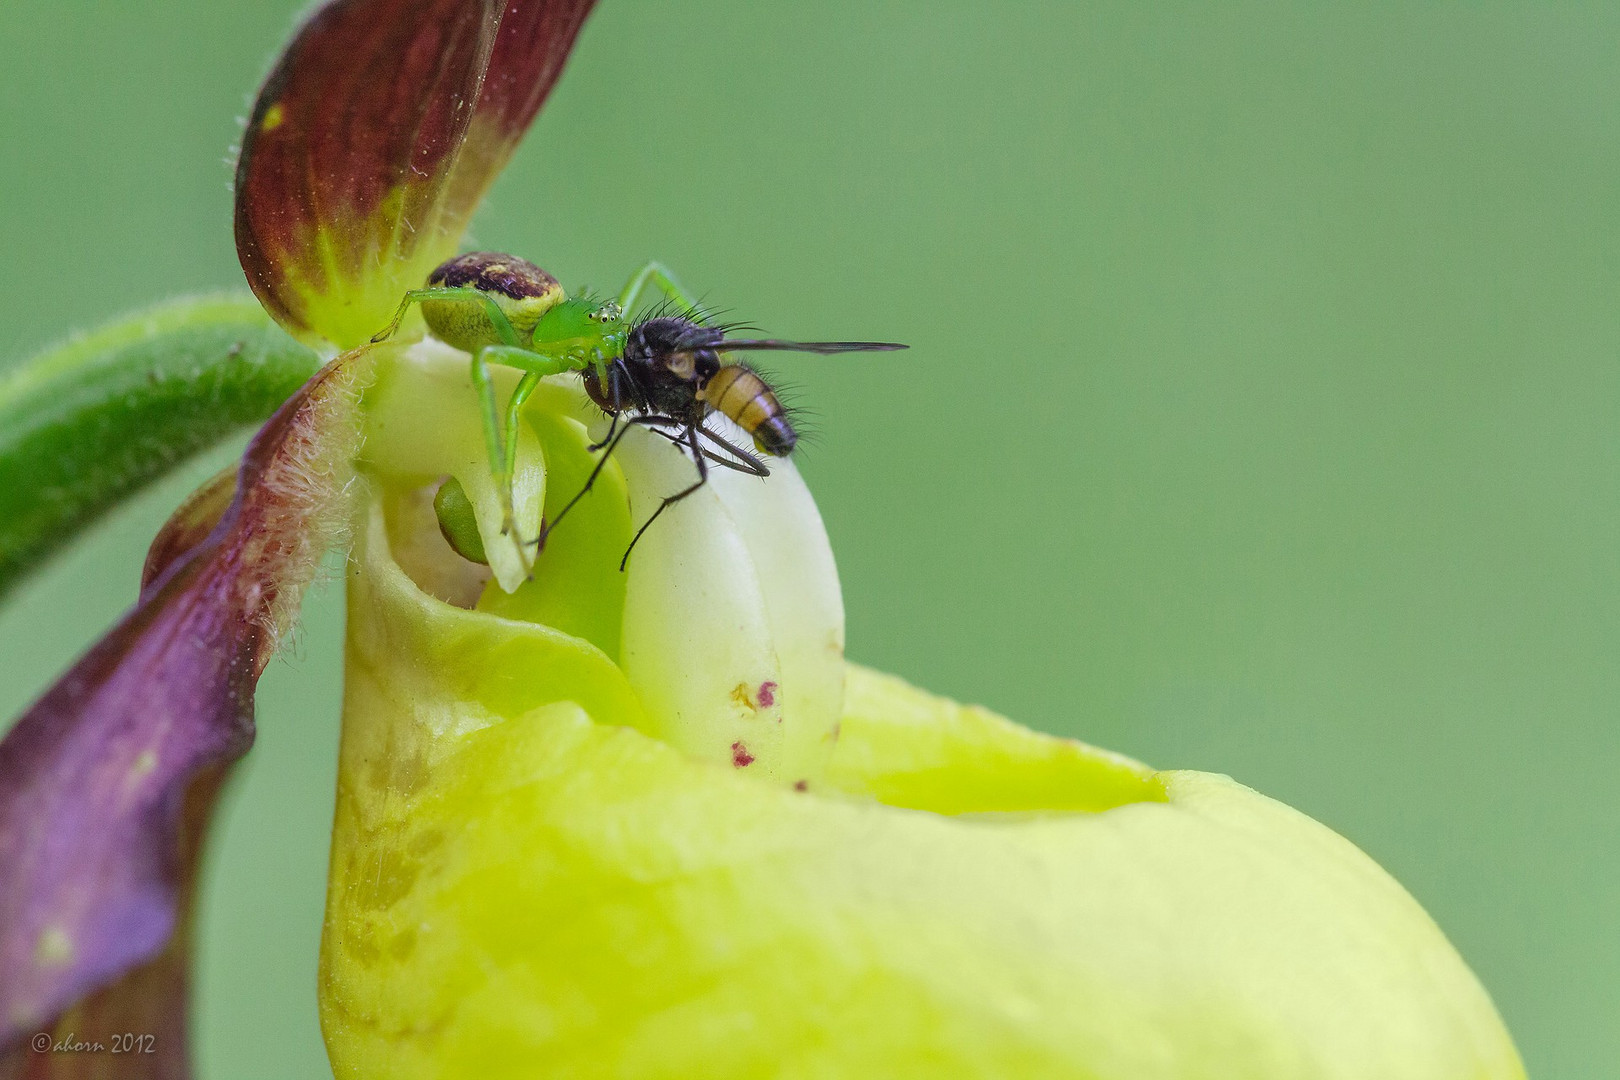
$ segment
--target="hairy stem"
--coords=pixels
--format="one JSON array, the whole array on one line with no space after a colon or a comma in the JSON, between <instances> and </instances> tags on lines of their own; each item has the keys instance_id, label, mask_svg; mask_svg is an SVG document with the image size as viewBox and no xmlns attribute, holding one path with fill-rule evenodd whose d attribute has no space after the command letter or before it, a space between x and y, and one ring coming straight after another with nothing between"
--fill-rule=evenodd
<instances>
[{"instance_id":1,"label":"hairy stem","mask_svg":"<svg viewBox=\"0 0 1620 1080\"><path fill-rule=\"evenodd\" d=\"M277 328L252 298L228 296L181 300L129 316L36 356L0 376L0 597L96 518L194 454L246 426L262 422L320 367L321 357Z\"/></svg>"}]
</instances>

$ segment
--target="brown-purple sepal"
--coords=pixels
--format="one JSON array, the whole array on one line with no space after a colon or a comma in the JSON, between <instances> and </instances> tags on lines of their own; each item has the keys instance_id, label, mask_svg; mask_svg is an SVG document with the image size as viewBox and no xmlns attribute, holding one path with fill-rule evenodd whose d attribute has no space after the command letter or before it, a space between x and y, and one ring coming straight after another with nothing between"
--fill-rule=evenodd
<instances>
[{"instance_id":1,"label":"brown-purple sepal","mask_svg":"<svg viewBox=\"0 0 1620 1080\"><path fill-rule=\"evenodd\" d=\"M477 105L446 198L450 205L465 208L464 215L470 215L485 191L505 165L559 78L579 31L596 0L515 0L507 4Z\"/></svg>"},{"instance_id":2,"label":"brown-purple sepal","mask_svg":"<svg viewBox=\"0 0 1620 1080\"><path fill-rule=\"evenodd\" d=\"M357 427L355 384L362 355L349 353L324 369L279 410L252 441L241 466L237 493L211 530L203 530L222 504L217 495L183 505L164 552L154 552L137 606L21 718L0 744L0 1076L74 1076L115 1059L36 1046L71 1034L83 1039L91 1021L163 1041L162 1053L119 1055L114 1076L184 1076L186 918L200 843L219 783L253 739L253 690L299 595L344 523Z\"/></svg>"},{"instance_id":3,"label":"brown-purple sepal","mask_svg":"<svg viewBox=\"0 0 1620 1080\"><path fill-rule=\"evenodd\" d=\"M183 1080L190 1076L187 1002L191 949L191 903L195 886L198 846L202 842L218 791L231 766L227 763L198 775L188 791L179 838L180 860L188 872L177 893L183 920L159 956L140 965L71 1006L51 1026L24 1036L22 1051L0 1055L0 1080Z\"/></svg>"},{"instance_id":4,"label":"brown-purple sepal","mask_svg":"<svg viewBox=\"0 0 1620 1080\"><path fill-rule=\"evenodd\" d=\"M554 84L593 0L335 0L316 10L285 50L262 88L246 128L237 168L235 228L239 257L250 284L267 309L293 333L346 347L362 343L383 326L406 290L421 286L430 270L453 253L474 209Z\"/></svg>"}]
</instances>

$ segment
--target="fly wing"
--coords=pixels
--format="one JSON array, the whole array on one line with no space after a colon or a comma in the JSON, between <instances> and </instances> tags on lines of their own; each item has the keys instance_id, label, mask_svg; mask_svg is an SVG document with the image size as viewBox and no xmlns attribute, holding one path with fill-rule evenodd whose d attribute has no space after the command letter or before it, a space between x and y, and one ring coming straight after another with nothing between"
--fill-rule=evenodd
<instances>
[{"instance_id":1,"label":"fly wing","mask_svg":"<svg viewBox=\"0 0 1620 1080\"><path fill-rule=\"evenodd\" d=\"M470 215L553 87L593 0L333 0L312 13L280 58L260 91L242 139L236 175L235 230L239 257L250 284L266 308L294 335L347 347L362 342L386 322L405 290L421 285L432 268L455 252Z\"/></svg>"},{"instance_id":2,"label":"fly wing","mask_svg":"<svg viewBox=\"0 0 1620 1080\"><path fill-rule=\"evenodd\" d=\"M755 340L751 339L726 339L713 346L720 351L787 351L820 354L836 354L856 352L877 352L903 350L909 348L906 344L878 342L799 342L771 339Z\"/></svg>"}]
</instances>

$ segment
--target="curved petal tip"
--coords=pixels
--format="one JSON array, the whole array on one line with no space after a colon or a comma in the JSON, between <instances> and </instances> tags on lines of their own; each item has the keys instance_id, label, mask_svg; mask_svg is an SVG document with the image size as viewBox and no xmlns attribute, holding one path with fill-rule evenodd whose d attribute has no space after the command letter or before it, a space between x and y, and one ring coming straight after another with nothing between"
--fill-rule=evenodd
<instances>
[{"instance_id":1,"label":"curved petal tip","mask_svg":"<svg viewBox=\"0 0 1620 1080\"><path fill-rule=\"evenodd\" d=\"M260 301L292 334L349 347L362 343L385 324L406 290L423 285L430 270L454 252L469 218L557 79L592 0L334 0L313 12L284 51L260 92L243 136L236 174L235 234L241 266Z\"/></svg>"}]
</instances>

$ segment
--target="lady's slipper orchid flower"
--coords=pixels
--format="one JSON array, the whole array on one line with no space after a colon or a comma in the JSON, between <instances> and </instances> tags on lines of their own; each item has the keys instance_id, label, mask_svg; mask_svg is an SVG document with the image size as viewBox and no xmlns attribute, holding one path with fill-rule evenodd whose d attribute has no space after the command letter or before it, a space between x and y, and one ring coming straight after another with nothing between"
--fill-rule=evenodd
<instances>
[{"instance_id":1,"label":"lady's slipper orchid flower","mask_svg":"<svg viewBox=\"0 0 1620 1080\"><path fill-rule=\"evenodd\" d=\"M334 0L307 21L265 83L245 134L238 177L236 237L245 272L266 310L298 339L343 352L278 408L240 466L187 501L153 545L137 607L20 720L0 748L0 1076L77 1075L77 1058L35 1052L31 1039L90 1028L153 1032L158 1053L128 1058L125 1076L183 1076L187 909L206 817L228 768L252 740L252 689L323 550L352 543L344 724L320 985L323 1030L338 1077L539 1076L916 1076L1513 1078L1524 1072L1486 993L1416 902L1355 847L1307 818L1217 775L1164 771L933 697L845 661L839 578L813 501L787 461L766 481L725 472L665 515L618 571L633 525L690 477L691 461L656 435L635 431L537 557L504 529L465 355L438 343L363 345L431 268L455 252L468 217L558 77L590 0ZM602 418L570 376L547 381L525 406L512 493L520 535L530 535L583 485ZM485 563L457 555L434 494L458 479ZM21 415L33 388L13 384L0 415Z\"/></svg>"}]
</instances>

